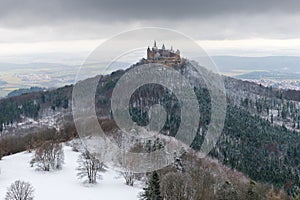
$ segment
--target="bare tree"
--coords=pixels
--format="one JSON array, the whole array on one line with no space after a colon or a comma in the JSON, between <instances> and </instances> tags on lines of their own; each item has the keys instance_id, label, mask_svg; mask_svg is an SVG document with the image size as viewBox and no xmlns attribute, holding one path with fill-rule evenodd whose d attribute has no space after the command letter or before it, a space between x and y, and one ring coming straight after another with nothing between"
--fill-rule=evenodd
<instances>
[{"instance_id":1,"label":"bare tree","mask_svg":"<svg viewBox=\"0 0 300 200\"><path fill-rule=\"evenodd\" d=\"M162 179L161 184L161 189L163 198L167 200L187 200L194 199L195 193L194 195L195 188L193 188L193 185L191 177L189 177L189 175L185 173L173 172L169 172L169 173L165 175Z\"/></svg>"},{"instance_id":2,"label":"bare tree","mask_svg":"<svg viewBox=\"0 0 300 200\"><path fill-rule=\"evenodd\" d=\"M1 147L0 148L0 161L2 159L4 151L3 153L3 151Z\"/></svg>"},{"instance_id":3,"label":"bare tree","mask_svg":"<svg viewBox=\"0 0 300 200\"><path fill-rule=\"evenodd\" d=\"M237 200L238 198L237 192L234 187L232 183L228 181L224 181L224 183L219 184L217 188L216 195L216 199L219 200Z\"/></svg>"},{"instance_id":4,"label":"bare tree","mask_svg":"<svg viewBox=\"0 0 300 200\"><path fill-rule=\"evenodd\" d=\"M34 197L33 196L34 190L30 183L18 180L11 184L11 185L8 189L7 193L6 194L5 200L33 200Z\"/></svg>"},{"instance_id":5,"label":"bare tree","mask_svg":"<svg viewBox=\"0 0 300 200\"><path fill-rule=\"evenodd\" d=\"M125 184L129 186L133 186L136 179L136 174L133 172L132 167L134 167L135 159L134 161L133 157L126 157L125 154L121 155L120 153L118 156L118 167L120 167L121 171L120 170L120 174L125 180Z\"/></svg>"},{"instance_id":6,"label":"bare tree","mask_svg":"<svg viewBox=\"0 0 300 200\"><path fill-rule=\"evenodd\" d=\"M43 145L36 149L34 157L31 161L30 163L32 167L35 166L39 169L43 170L44 171L48 171L57 169L61 169L64 162L64 155L62 147L62 145L58 143L50 142L45 142Z\"/></svg>"},{"instance_id":7,"label":"bare tree","mask_svg":"<svg viewBox=\"0 0 300 200\"><path fill-rule=\"evenodd\" d=\"M121 174L125 180L126 185L133 186L134 183L136 179L136 174L129 169L128 168L124 168L124 171L121 172Z\"/></svg>"},{"instance_id":8,"label":"bare tree","mask_svg":"<svg viewBox=\"0 0 300 200\"><path fill-rule=\"evenodd\" d=\"M101 177L99 173L104 171L104 162L101 162L98 158L97 160L96 156L90 153L87 150L80 155L78 160L79 166L77 169L78 171L77 175L80 179L85 178L87 178L89 184L94 184L97 182L97 178L99 178Z\"/></svg>"}]
</instances>

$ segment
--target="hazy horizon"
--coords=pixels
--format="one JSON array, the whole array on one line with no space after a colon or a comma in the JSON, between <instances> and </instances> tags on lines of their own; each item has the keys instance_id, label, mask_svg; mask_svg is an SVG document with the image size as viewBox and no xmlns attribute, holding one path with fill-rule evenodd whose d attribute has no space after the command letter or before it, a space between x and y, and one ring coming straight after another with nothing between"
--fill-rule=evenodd
<instances>
[{"instance_id":1,"label":"hazy horizon","mask_svg":"<svg viewBox=\"0 0 300 200\"><path fill-rule=\"evenodd\" d=\"M126 3L120 0L108 1L104 0L100 1L94 0L83 1L55 0L45 4L38 0L27 1L13 0L11 1L1 1L0 13L0 61L11 63L27 63L38 62L70 64L81 64L94 49L104 41L122 32L143 27L161 27L176 30L192 38L211 56L221 55L232 56L300 56L300 30L296 29L298 23L300 3L292 0L287 2L273 1L272 4L266 1L251 2L234 0L225 2L213 1L192 1L188 3L183 2L159 1L143 2L132 0ZM155 40L149 34L149 40ZM176 40L173 45L176 46Z\"/></svg>"}]
</instances>

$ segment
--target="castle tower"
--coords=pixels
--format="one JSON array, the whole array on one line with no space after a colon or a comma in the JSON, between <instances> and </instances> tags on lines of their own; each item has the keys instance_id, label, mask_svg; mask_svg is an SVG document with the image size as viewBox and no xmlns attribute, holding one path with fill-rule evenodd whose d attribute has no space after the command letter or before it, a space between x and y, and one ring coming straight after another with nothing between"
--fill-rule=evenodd
<instances>
[{"instance_id":1,"label":"castle tower","mask_svg":"<svg viewBox=\"0 0 300 200\"><path fill-rule=\"evenodd\" d=\"M152 49L153 50L157 50L158 49L156 43L156 41L154 41L154 45Z\"/></svg>"},{"instance_id":2,"label":"castle tower","mask_svg":"<svg viewBox=\"0 0 300 200\"><path fill-rule=\"evenodd\" d=\"M165 45L163 44L162 46L162 50L165 50Z\"/></svg>"},{"instance_id":3,"label":"castle tower","mask_svg":"<svg viewBox=\"0 0 300 200\"><path fill-rule=\"evenodd\" d=\"M151 51L149 46L148 45L147 52L147 59L150 59L151 55L150 57Z\"/></svg>"}]
</instances>

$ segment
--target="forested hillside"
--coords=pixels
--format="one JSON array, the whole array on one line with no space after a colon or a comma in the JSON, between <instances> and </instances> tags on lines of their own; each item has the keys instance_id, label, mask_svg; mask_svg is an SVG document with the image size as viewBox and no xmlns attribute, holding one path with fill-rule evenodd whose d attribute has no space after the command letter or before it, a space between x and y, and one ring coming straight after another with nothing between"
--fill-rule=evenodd
<instances>
[{"instance_id":1,"label":"forested hillside","mask_svg":"<svg viewBox=\"0 0 300 200\"><path fill-rule=\"evenodd\" d=\"M300 174L299 163L300 150L299 146L300 136L298 132L299 128L300 110L299 111L300 91L287 91L263 87L263 86L223 76L227 95L227 111L224 128L216 147L211 151L210 156L216 158L222 163L245 174L255 181L272 184L278 188L283 188L292 194L300 185L299 178ZM73 86L67 86L56 90L36 92L0 100L0 124L1 140L0 151L5 155L20 151L35 144L37 139L44 140L55 137L65 140L77 136L71 114L71 100ZM150 84L140 88L133 94L130 104L130 111L132 119L141 125L146 125L148 121L147 108L157 103L162 104L167 112L167 120L161 133L174 136L180 124L180 106L176 97L167 89L157 85ZM209 92L198 76L192 76L188 64L179 69L183 75L188 77L196 84L194 90L199 102L199 110L201 117L197 136L191 146L196 150L200 149L205 136L210 119L211 106ZM126 71L120 70L106 76L100 76L95 101L99 120L106 118L113 121L110 109L110 99L113 88L119 79ZM88 85L92 78L85 81ZM24 138L15 142L15 138Z\"/></svg>"}]
</instances>

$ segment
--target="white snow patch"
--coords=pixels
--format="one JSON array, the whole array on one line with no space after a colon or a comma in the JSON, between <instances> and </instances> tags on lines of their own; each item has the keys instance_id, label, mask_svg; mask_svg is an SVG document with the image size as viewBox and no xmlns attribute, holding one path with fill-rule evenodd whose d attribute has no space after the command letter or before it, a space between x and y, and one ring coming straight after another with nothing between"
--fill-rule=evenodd
<instances>
[{"instance_id":1,"label":"white snow patch","mask_svg":"<svg viewBox=\"0 0 300 200\"><path fill-rule=\"evenodd\" d=\"M78 165L77 160L80 153L72 151L70 147L64 146L65 159L65 163L62 170L51 172L45 172L37 171L33 168L30 167L29 162L32 157L32 153L24 152L9 156L4 157L0 162L0 167L1 171L0 178L0 199L4 199L8 188L13 181L20 180L30 182L33 186L35 190L34 194L35 196L35 200L54 200L52 199L65 200L69 199L76 200L96 200L103 199L120 200L118 199L127 200L131 200L138 199L138 194L142 191L141 187L136 186L132 187L125 185L124 180L120 177L118 173L110 169L109 169L104 173L102 173L102 180L98 180L97 185L84 185L81 180L77 179L76 175L77 173L76 169Z\"/></svg>"}]
</instances>

